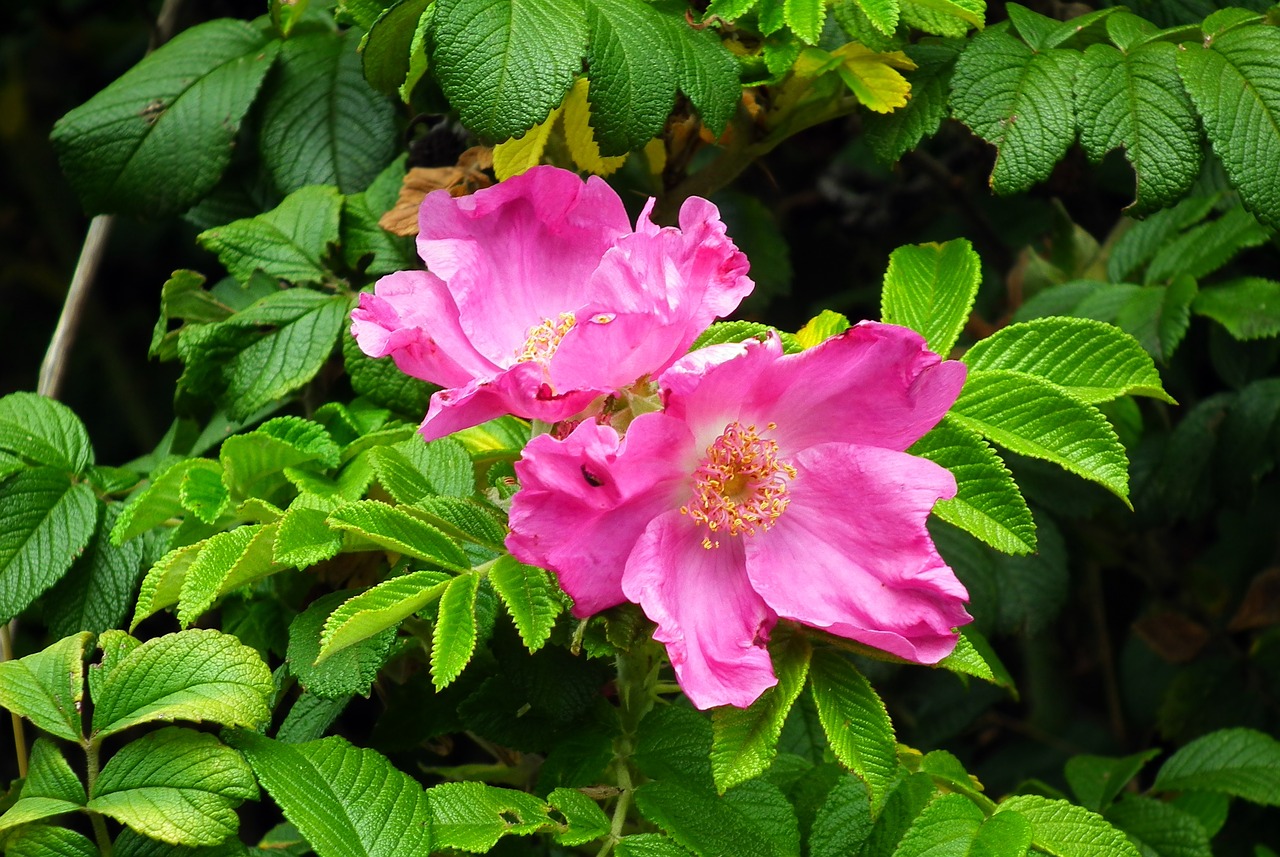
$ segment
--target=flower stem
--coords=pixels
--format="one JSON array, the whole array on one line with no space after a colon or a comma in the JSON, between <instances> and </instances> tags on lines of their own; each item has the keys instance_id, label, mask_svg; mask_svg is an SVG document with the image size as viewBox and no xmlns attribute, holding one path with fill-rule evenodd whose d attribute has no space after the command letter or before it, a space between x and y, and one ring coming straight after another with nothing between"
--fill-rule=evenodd
<instances>
[{"instance_id":1,"label":"flower stem","mask_svg":"<svg viewBox=\"0 0 1280 857\"><path fill-rule=\"evenodd\" d=\"M11 712L12 726L15 748L15 754L19 778L25 778L28 773L28 760L23 719L17 712ZM0 663L13 659L12 636L13 632L16 627L16 621L0 624Z\"/></svg>"},{"instance_id":2,"label":"flower stem","mask_svg":"<svg viewBox=\"0 0 1280 857\"><path fill-rule=\"evenodd\" d=\"M100 743L97 739L89 738L83 740L82 745L86 755L86 773L87 793L92 796L100 771L100 761L99 757ZM113 845L107 830L103 816L89 809L86 813L89 817L99 851L102 857L111 857Z\"/></svg>"},{"instance_id":3,"label":"flower stem","mask_svg":"<svg viewBox=\"0 0 1280 857\"><path fill-rule=\"evenodd\" d=\"M607 857L622 836L630 812L632 795L640 775L632 769L636 732L641 721L656 702L659 684L657 680L660 661L659 651L651 639L634 639L628 649L619 651L616 661L620 732L614 743L614 760L615 782L619 791L612 815L610 832L596 857Z\"/></svg>"}]
</instances>

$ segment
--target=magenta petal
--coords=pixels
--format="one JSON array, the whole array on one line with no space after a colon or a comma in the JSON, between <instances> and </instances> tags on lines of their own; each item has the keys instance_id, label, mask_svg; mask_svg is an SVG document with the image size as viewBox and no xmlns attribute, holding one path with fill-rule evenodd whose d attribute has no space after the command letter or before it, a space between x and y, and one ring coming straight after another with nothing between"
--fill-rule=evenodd
<instances>
[{"instance_id":1,"label":"magenta petal","mask_svg":"<svg viewBox=\"0 0 1280 857\"><path fill-rule=\"evenodd\" d=\"M425 439L432 440L506 414L553 423L580 413L595 399L608 391L603 389L580 389L558 394L549 386L544 370L536 362L519 363L487 380L469 382L460 386L436 392L431 398L428 412L419 430Z\"/></svg>"},{"instance_id":2,"label":"magenta petal","mask_svg":"<svg viewBox=\"0 0 1280 857\"><path fill-rule=\"evenodd\" d=\"M789 487L789 504L772 528L746 540L747 570L754 588L779 615L879 648L911 661L934 664L953 650L956 638L952 629L972 620L964 608L967 591L937 553L924 523L936 500L955 496L955 480L947 470L925 459L884 449L830 443L805 450L789 462L798 470Z\"/></svg>"},{"instance_id":3,"label":"magenta petal","mask_svg":"<svg viewBox=\"0 0 1280 857\"><path fill-rule=\"evenodd\" d=\"M752 589L745 570L741 541L727 538L720 548L707 549L703 545L704 530L674 509L655 518L638 541L627 562L622 585L627 598L640 604L649 618L657 623L654 639L664 643L681 687L696 708L705 709L725 704L745 708L777 682L765 643L778 617Z\"/></svg>"},{"instance_id":4,"label":"magenta petal","mask_svg":"<svg viewBox=\"0 0 1280 857\"><path fill-rule=\"evenodd\" d=\"M507 547L520 561L554 571L562 588L575 599L574 614L581 618L625 601L621 583L627 556L650 521L673 504L673 492L683 485L683 474L672 465L671 452L690 445L688 433L680 423L656 413L638 417L624 441L611 428L591 422L582 423L562 442L544 434L530 441L515 469L522 485L512 501Z\"/></svg>"}]
</instances>

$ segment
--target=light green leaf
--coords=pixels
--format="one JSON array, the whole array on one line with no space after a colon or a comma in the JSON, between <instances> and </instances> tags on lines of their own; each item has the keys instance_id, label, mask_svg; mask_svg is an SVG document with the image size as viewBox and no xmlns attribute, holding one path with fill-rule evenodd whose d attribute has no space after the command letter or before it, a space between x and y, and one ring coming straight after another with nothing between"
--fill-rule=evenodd
<instances>
[{"instance_id":1,"label":"light green leaf","mask_svg":"<svg viewBox=\"0 0 1280 857\"><path fill-rule=\"evenodd\" d=\"M1025 817L1030 822L1033 832L1032 845L1057 857L1140 857L1139 853L1125 835L1095 813L1064 800L1054 800L1037 795L1019 795L1004 800L997 808L997 813L1013 811Z\"/></svg>"},{"instance_id":2,"label":"light green leaf","mask_svg":"<svg viewBox=\"0 0 1280 857\"><path fill-rule=\"evenodd\" d=\"M1143 854L1150 854L1159 857L1213 857L1209 834L1196 818L1171 804L1131 794L1106 812L1106 819L1125 832Z\"/></svg>"},{"instance_id":3,"label":"light green leaf","mask_svg":"<svg viewBox=\"0 0 1280 857\"><path fill-rule=\"evenodd\" d=\"M158 611L178 603L187 572L207 544L206 540L169 551L155 563L145 576L140 587L130 629L136 628L144 619Z\"/></svg>"},{"instance_id":4,"label":"light green leaf","mask_svg":"<svg viewBox=\"0 0 1280 857\"><path fill-rule=\"evenodd\" d=\"M34 393L16 392L0 398L0 450L10 451L27 460L74 473L83 473L94 461L93 452L85 426L71 409L57 401Z\"/></svg>"},{"instance_id":5,"label":"light green leaf","mask_svg":"<svg viewBox=\"0 0 1280 857\"><path fill-rule=\"evenodd\" d=\"M618 842L615 852L619 857L692 857L690 852L669 838L660 834L636 834L622 837Z\"/></svg>"},{"instance_id":6,"label":"light green leaf","mask_svg":"<svg viewBox=\"0 0 1280 857\"><path fill-rule=\"evenodd\" d=\"M413 503L425 496L433 494L460 497L471 497L475 492L475 474L471 460L464 446L451 436L426 443L416 434L408 440L389 446L380 447L372 452L372 462L379 481L398 503Z\"/></svg>"},{"instance_id":7,"label":"light green leaf","mask_svg":"<svg viewBox=\"0 0 1280 857\"><path fill-rule=\"evenodd\" d=\"M111 758L95 782L87 809L106 815L151 838L182 845L214 845L237 833L239 819L233 808L243 800L258 796L252 771L238 752L218 741L215 736L180 727L169 727L145 735L126 745Z\"/></svg>"},{"instance_id":8,"label":"light green leaf","mask_svg":"<svg viewBox=\"0 0 1280 857\"><path fill-rule=\"evenodd\" d=\"M902 21L912 27L941 36L960 37L965 35L970 28L981 29L984 25L986 6L985 0L900 0Z\"/></svg>"},{"instance_id":9,"label":"light green leaf","mask_svg":"<svg viewBox=\"0 0 1280 857\"><path fill-rule=\"evenodd\" d=\"M93 735L98 739L143 722L184 720L256 727L271 717L267 702L274 690L269 670L254 650L241 644L235 637L212 630L191 630L152 639L132 650L110 669L94 689Z\"/></svg>"},{"instance_id":10,"label":"light green leaf","mask_svg":"<svg viewBox=\"0 0 1280 857\"><path fill-rule=\"evenodd\" d=\"M388 626L362 640L328 654L324 660L320 661L322 631L333 610L348 599L348 592L334 592L313 601L304 612L295 617L289 626L289 640L286 658L290 670L308 692L324 699L348 698L357 694L367 697L380 669L386 661L396 638L395 625Z\"/></svg>"},{"instance_id":11,"label":"light green leaf","mask_svg":"<svg viewBox=\"0 0 1280 857\"><path fill-rule=\"evenodd\" d=\"M1174 403L1162 387L1160 378L1150 357L1135 339L1113 326L1088 319L1046 318L1007 326L975 344L964 356L964 362L973 370L1005 370L1033 375L1056 384L1081 401L1093 404L1109 401L1123 395L1143 395Z\"/></svg>"},{"instance_id":12,"label":"light green leaf","mask_svg":"<svg viewBox=\"0 0 1280 857\"><path fill-rule=\"evenodd\" d=\"M976 36L958 60L951 82L952 90L951 105L956 117L998 150L990 182L992 189L999 195L1021 191L1046 178L1074 140L1073 84L1080 55L1076 52L1054 49L1036 52L1000 27L992 27Z\"/></svg>"},{"instance_id":13,"label":"light green leaf","mask_svg":"<svg viewBox=\"0 0 1280 857\"><path fill-rule=\"evenodd\" d=\"M334 528L351 532L378 546L437 564L447 569L459 572L469 571L470 565L465 555L456 544L436 528L400 509L378 501L368 500L342 506L329 515L329 524Z\"/></svg>"},{"instance_id":14,"label":"light green leaf","mask_svg":"<svg viewBox=\"0 0 1280 857\"><path fill-rule=\"evenodd\" d=\"M1153 749L1120 758L1106 757L1083 754L1073 756L1065 763L1064 774L1079 803L1086 808L1098 812L1105 811L1125 787L1151 759L1159 755L1160 750Z\"/></svg>"},{"instance_id":15,"label":"light green leaf","mask_svg":"<svg viewBox=\"0 0 1280 857\"><path fill-rule=\"evenodd\" d=\"M784 19L787 25L801 40L810 45L817 44L826 18L826 7L825 0L782 0Z\"/></svg>"},{"instance_id":16,"label":"light green leaf","mask_svg":"<svg viewBox=\"0 0 1280 857\"><path fill-rule=\"evenodd\" d=\"M788 714L803 688L808 671L811 649L804 636L795 633L771 648L772 662L779 682L765 692L745 710L725 705L712 711L713 742L710 759L717 790L722 794L728 789L761 775L769 768L777 754L777 742Z\"/></svg>"},{"instance_id":17,"label":"light green leaf","mask_svg":"<svg viewBox=\"0 0 1280 857\"><path fill-rule=\"evenodd\" d=\"M308 186L291 193L275 208L255 217L238 220L200 233L197 239L202 246L218 255L219 260L239 282L245 283L259 270L272 277L293 282L322 282L328 271L324 258L329 246L338 242L342 198L337 188L330 186ZM316 304L324 296L317 293L299 292Z\"/></svg>"},{"instance_id":18,"label":"light green leaf","mask_svg":"<svg viewBox=\"0 0 1280 857\"><path fill-rule=\"evenodd\" d=\"M1280 229L1280 173L1271 167L1280 161L1280 71L1272 59L1280 53L1280 31L1273 26L1243 26L1215 35L1207 32L1204 40L1185 44L1177 57L1179 73L1201 117L1205 130L1231 181L1246 206L1267 225Z\"/></svg>"},{"instance_id":19,"label":"light green leaf","mask_svg":"<svg viewBox=\"0 0 1280 857\"><path fill-rule=\"evenodd\" d=\"M1280 333L1280 282L1256 277L1244 277L1200 290L1191 306L1193 313L1211 318L1222 325L1237 340L1247 340L1273 337Z\"/></svg>"},{"instance_id":20,"label":"light green leaf","mask_svg":"<svg viewBox=\"0 0 1280 857\"><path fill-rule=\"evenodd\" d=\"M582 5L572 0L437 0L433 23L431 62L435 75L449 103L458 111L462 123L480 136L497 142L516 137L543 120L561 101L581 66L587 43L587 21Z\"/></svg>"},{"instance_id":21,"label":"light green leaf","mask_svg":"<svg viewBox=\"0 0 1280 857\"><path fill-rule=\"evenodd\" d=\"M544 830L554 824L548 816L548 806L535 796L514 790L498 788L474 781L438 784L428 791L432 827L436 847L450 847L472 852L487 852L505 835L526 835Z\"/></svg>"},{"instance_id":22,"label":"light green leaf","mask_svg":"<svg viewBox=\"0 0 1280 857\"><path fill-rule=\"evenodd\" d=\"M957 644L954 650L937 664L938 667L979 678L1010 690L1017 697L1016 686L1012 677L983 635L971 626L959 630L957 637Z\"/></svg>"},{"instance_id":23,"label":"light green leaf","mask_svg":"<svg viewBox=\"0 0 1280 857\"><path fill-rule=\"evenodd\" d=\"M279 524L243 526L212 536L188 567L182 580L179 594L177 618L181 626L188 627L209 609L219 596L237 587L260 579L283 569L273 558L274 540Z\"/></svg>"},{"instance_id":24,"label":"light green leaf","mask_svg":"<svg viewBox=\"0 0 1280 857\"><path fill-rule=\"evenodd\" d=\"M440 597L438 616L433 630L431 660L432 679L436 689L440 690L452 683L463 670L473 655L477 640L476 599L481 577L476 573L467 573L451 580Z\"/></svg>"},{"instance_id":25,"label":"light green leaf","mask_svg":"<svg viewBox=\"0 0 1280 857\"><path fill-rule=\"evenodd\" d=\"M303 493L290 506L281 520L274 540L273 555L275 563L302 569L335 556L342 549L342 535L330 528L326 522L328 515L334 507L334 502Z\"/></svg>"},{"instance_id":26,"label":"light green leaf","mask_svg":"<svg viewBox=\"0 0 1280 857\"><path fill-rule=\"evenodd\" d=\"M400 507L411 515L435 526L448 536L477 544L495 552L504 551L503 545L507 532L506 516L499 509L485 502L455 497L428 496L420 499L412 505Z\"/></svg>"},{"instance_id":27,"label":"light green leaf","mask_svg":"<svg viewBox=\"0 0 1280 857\"><path fill-rule=\"evenodd\" d=\"M42 466L17 472L0 483L0 623L7 622L25 609L64 575L90 542L98 522L99 504L89 484L73 482L66 473L53 467Z\"/></svg>"},{"instance_id":28,"label":"light green leaf","mask_svg":"<svg viewBox=\"0 0 1280 857\"><path fill-rule=\"evenodd\" d=\"M523 642L531 653L541 648L549 638L556 619L565 607L558 593L558 588L547 572L541 569L521 563L509 555L502 555L489 570L488 579L501 598L514 622Z\"/></svg>"},{"instance_id":29,"label":"light green leaf","mask_svg":"<svg viewBox=\"0 0 1280 857\"><path fill-rule=\"evenodd\" d=\"M883 703L862 674L850 662L833 652L821 651L813 654L810 685L821 723L836 758L867 784L873 816L879 815L898 772L896 742L893 728Z\"/></svg>"},{"instance_id":30,"label":"light green leaf","mask_svg":"<svg viewBox=\"0 0 1280 857\"><path fill-rule=\"evenodd\" d=\"M856 0L858 6L877 30L886 35L892 35L897 27L900 11L898 0Z\"/></svg>"},{"instance_id":31,"label":"light green leaf","mask_svg":"<svg viewBox=\"0 0 1280 857\"><path fill-rule=\"evenodd\" d=\"M82 834L67 828L43 825L29 825L17 831L10 837L4 841L5 855L9 857L100 857L100 851L94 843Z\"/></svg>"},{"instance_id":32,"label":"light green leaf","mask_svg":"<svg viewBox=\"0 0 1280 857\"><path fill-rule=\"evenodd\" d=\"M83 784L73 770L56 742L42 737L35 741L31 751L28 774L21 793L21 798L37 797L57 799L81 806L87 802L87 795Z\"/></svg>"},{"instance_id":33,"label":"light green leaf","mask_svg":"<svg viewBox=\"0 0 1280 857\"><path fill-rule=\"evenodd\" d=\"M980 435L953 420L946 419L912 446L910 452L933 461L951 471L957 480L957 494L953 499L939 501L932 512L937 517L965 530L986 543L1006 553L1019 554L1034 551L1036 544L1035 526L1029 509L1011 475L999 457Z\"/></svg>"},{"instance_id":34,"label":"light green leaf","mask_svg":"<svg viewBox=\"0 0 1280 857\"><path fill-rule=\"evenodd\" d=\"M363 75L354 32L329 30L297 35L285 41L280 53L280 72L263 101L259 153L279 192L290 194L309 185L333 185L347 195L364 189L396 155L395 113L391 103L371 88Z\"/></svg>"},{"instance_id":35,"label":"light green leaf","mask_svg":"<svg viewBox=\"0 0 1280 857\"><path fill-rule=\"evenodd\" d=\"M659 134L674 104L676 92L675 58L661 13L647 4L633 0L587 0L586 9L588 31L587 48L587 72L590 83L589 95L594 135L603 156L617 156L639 148Z\"/></svg>"},{"instance_id":36,"label":"light green leaf","mask_svg":"<svg viewBox=\"0 0 1280 857\"><path fill-rule=\"evenodd\" d=\"M368 30L360 44L361 65L365 78L373 88L388 96L397 96L410 71L411 49L420 20L431 4L431 0L398 0L387 7Z\"/></svg>"},{"instance_id":37,"label":"light green leaf","mask_svg":"<svg viewBox=\"0 0 1280 857\"><path fill-rule=\"evenodd\" d=\"M1151 788L1158 791L1198 791L1221 792L1263 805L1273 806L1280 805L1280 742L1270 736L1252 729L1236 728L1216 731L1196 739L1174 753L1162 766Z\"/></svg>"},{"instance_id":38,"label":"light green leaf","mask_svg":"<svg viewBox=\"0 0 1280 857\"><path fill-rule=\"evenodd\" d=\"M137 585L143 571L144 540L133 540L121 546L113 545L109 535L122 507L119 503L108 503L105 508L103 521L87 551L46 595L45 620L52 634L62 636L84 630L99 633L118 626L127 615L128 607L133 604Z\"/></svg>"},{"instance_id":39,"label":"light green leaf","mask_svg":"<svg viewBox=\"0 0 1280 857\"><path fill-rule=\"evenodd\" d=\"M190 466L185 469L178 491L178 499L184 509L206 523L213 525L231 504L229 491L223 479L223 470L219 463L208 459L188 459Z\"/></svg>"},{"instance_id":40,"label":"light green leaf","mask_svg":"<svg viewBox=\"0 0 1280 857\"><path fill-rule=\"evenodd\" d=\"M320 634L320 649L314 661L319 663L344 649L396 625L439 598L452 578L442 572L418 571L387 580L349 599L331 613Z\"/></svg>"},{"instance_id":41,"label":"light green leaf","mask_svg":"<svg viewBox=\"0 0 1280 857\"><path fill-rule=\"evenodd\" d=\"M916 70L905 73L912 90L907 105L888 113L869 113L862 117L866 141L880 162L887 165L894 163L908 151L914 149L923 138L935 134L946 115L950 77L959 52L956 44L948 42L939 44L923 43L906 45L903 50L916 66Z\"/></svg>"},{"instance_id":42,"label":"light green leaf","mask_svg":"<svg viewBox=\"0 0 1280 857\"><path fill-rule=\"evenodd\" d=\"M60 738L77 743L81 742L80 709L84 691L84 652L91 635L85 631L65 638L40 651L19 659L0 662L0 706L29 720L40 729Z\"/></svg>"},{"instance_id":43,"label":"light green leaf","mask_svg":"<svg viewBox=\"0 0 1280 857\"><path fill-rule=\"evenodd\" d=\"M1097 409L1074 398L1057 386L1028 375L1004 371L974 371L970 373L949 418L1018 454L1049 461L1076 475L1103 485L1127 503L1128 491L1127 457L1111 426Z\"/></svg>"},{"instance_id":44,"label":"light green leaf","mask_svg":"<svg viewBox=\"0 0 1280 857\"><path fill-rule=\"evenodd\" d=\"M238 20L218 19L185 30L152 53L94 97L59 120L51 136L64 169L89 213L116 212L156 217L182 212L210 192L229 164L238 130L275 58L278 45L263 28Z\"/></svg>"},{"instance_id":45,"label":"light green leaf","mask_svg":"<svg viewBox=\"0 0 1280 857\"><path fill-rule=\"evenodd\" d=\"M432 823L426 793L414 779L394 768L386 758L369 749L356 748L339 736L301 744L284 744L247 730L237 730L228 735L228 742L242 752L265 789L321 857L394 857L432 852Z\"/></svg>"},{"instance_id":46,"label":"light green leaf","mask_svg":"<svg viewBox=\"0 0 1280 857\"><path fill-rule=\"evenodd\" d=\"M571 846L582 845L610 834L611 822L609 818L595 801L576 789L564 788L557 788L548 795L548 803L565 816L567 823L567 831L556 833L556 841L564 845Z\"/></svg>"},{"instance_id":47,"label":"light green leaf","mask_svg":"<svg viewBox=\"0 0 1280 857\"><path fill-rule=\"evenodd\" d=\"M830 310L824 310L804 325L795 335L795 339L800 346L806 349L811 348L832 337L844 332L850 328L850 322L844 315Z\"/></svg>"},{"instance_id":48,"label":"light green leaf","mask_svg":"<svg viewBox=\"0 0 1280 857\"><path fill-rule=\"evenodd\" d=\"M227 483L236 497L270 496L270 491L285 484L284 469L306 466L327 469L336 468L339 463L340 449L322 425L296 417L280 417L266 422L253 431L228 438L222 444L220 455Z\"/></svg>"},{"instance_id":49,"label":"light green leaf","mask_svg":"<svg viewBox=\"0 0 1280 857\"><path fill-rule=\"evenodd\" d=\"M942 854L953 854L963 857L969 853L969 844L973 842L984 820L983 811L966 797L958 794L942 794L930 802L912 823L893 853L893 857L931 857Z\"/></svg>"},{"instance_id":50,"label":"light green leaf","mask_svg":"<svg viewBox=\"0 0 1280 857\"><path fill-rule=\"evenodd\" d=\"M1033 839L1033 831L1031 823L1022 815L1012 810L997 813L986 819L967 852L967 857L1023 857L1028 851Z\"/></svg>"},{"instance_id":51,"label":"light green leaf","mask_svg":"<svg viewBox=\"0 0 1280 857\"><path fill-rule=\"evenodd\" d=\"M152 476L148 486L130 497L112 526L111 537L114 544L121 545L155 527L170 521L171 518L182 518L187 511L181 501L182 484L190 470L207 466L204 459L179 459L162 468Z\"/></svg>"},{"instance_id":52,"label":"light green leaf","mask_svg":"<svg viewBox=\"0 0 1280 857\"><path fill-rule=\"evenodd\" d=\"M1076 115L1080 126L1080 143L1092 161L1099 161L1111 150L1122 146L1137 178L1136 199L1130 211L1136 216L1174 204L1185 194L1200 173L1202 156L1199 126L1193 108L1178 77L1176 58L1178 47L1168 42L1150 42L1123 52L1105 44L1092 44L1083 52L1076 92Z\"/></svg>"},{"instance_id":53,"label":"light green leaf","mask_svg":"<svg viewBox=\"0 0 1280 857\"><path fill-rule=\"evenodd\" d=\"M934 243L901 247L892 253L884 282L881 308L883 321L912 328L925 337L930 350L947 357L968 318L981 281L980 260L966 239L957 239L943 244Z\"/></svg>"}]
</instances>

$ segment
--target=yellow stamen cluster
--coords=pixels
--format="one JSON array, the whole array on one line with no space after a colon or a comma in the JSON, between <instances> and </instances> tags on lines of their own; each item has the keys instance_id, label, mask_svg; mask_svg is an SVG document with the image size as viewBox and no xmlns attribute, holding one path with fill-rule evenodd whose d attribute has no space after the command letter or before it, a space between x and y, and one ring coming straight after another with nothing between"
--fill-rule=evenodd
<instances>
[{"instance_id":1,"label":"yellow stamen cluster","mask_svg":"<svg viewBox=\"0 0 1280 857\"><path fill-rule=\"evenodd\" d=\"M560 313L557 319L544 319L541 323L530 328L522 348L516 350L517 362L534 361L544 366L548 365L564 337L576 322L575 313Z\"/></svg>"},{"instance_id":2,"label":"yellow stamen cluster","mask_svg":"<svg viewBox=\"0 0 1280 857\"><path fill-rule=\"evenodd\" d=\"M778 444L771 439L761 437L755 425L743 426L734 420L708 448L703 461L694 472L693 496L690 502L680 508L680 512L690 516L696 523L705 525L710 533L702 542L705 549L720 547L712 535L725 531L731 536L747 535L752 536L773 526L789 504L788 481L796 476L796 468L778 460ZM773 431L777 425L771 422L766 428Z\"/></svg>"}]
</instances>

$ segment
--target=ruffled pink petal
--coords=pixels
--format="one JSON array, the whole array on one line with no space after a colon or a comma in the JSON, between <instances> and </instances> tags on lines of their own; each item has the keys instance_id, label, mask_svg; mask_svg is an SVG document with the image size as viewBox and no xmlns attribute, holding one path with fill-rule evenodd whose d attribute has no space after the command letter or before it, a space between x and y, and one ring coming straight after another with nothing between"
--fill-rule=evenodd
<instances>
[{"instance_id":1,"label":"ruffled pink petal","mask_svg":"<svg viewBox=\"0 0 1280 857\"><path fill-rule=\"evenodd\" d=\"M931 461L890 450L830 443L805 450L790 461L798 472L789 484L790 503L771 529L745 539L747 571L756 592L780 615L883 650L918 663L935 663L953 650L957 638L952 629L972 621L964 606L968 593L936 551L924 523L936 500L954 497L956 486L951 473Z\"/></svg>"},{"instance_id":2,"label":"ruffled pink petal","mask_svg":"<svg viewBox=\"0 0 1280 857\"><path fill-rule=\"evenodd\" d=\"M725 540L720 548L706 549L702 543L704 531L675 509L655 518L639 539L626 564L622 587L627 598L640 604L649 618L657 623L654 639L664 643L681 687L695 707L703 709L725 704L745 708L777 682L765 643L778 617L753 590L744 569L744 556L740 540Z\"/></svg>"},{"instance_id":3,"label":"ruffled pink petal","mask_svg":"<svg viewBox=\"0 0 1280 857\"><path fill-rule=\"evenodd\" d=\"M670 454L691 443L686 429L678 422L655 412L638 418L622 441L613 429L590 422L581 423L563 442L542 434L528 444L515 468L522 486L513 499L507 548L518 560L554 571L562 588L574 598L574 614L581 619L626 600L621 585L626 559L648 523L672 505L674 493L683 485L683 474Z\"/></svg>"},{"instance_id":4,"label":"ruffled pink petal","mask_svg":"<svg viewBox=\"0 0 1280 857\"><path fill-rule=\"evenodd\" d=\"M420 210L419 253L431 271L447 283L460 311L460 323L475 347L494 362L508 366L518 354L530 328L588 304L590 278L605 253L617 238L632 231L620 197L602 180L593 176L585 183L574 173L544 165L468 196L454 198L440 190L427 195Z\"/></svg>"},{"instance_id":5,"label":"ruffled pink petal","mask_svg":"<svg viewBox=\"0 0 1280 857\"><path fill-rule=\"evenodd\" d=\"M390 356L405 374L445 386L466 384L473 377L494 374L499 369L475 350L458 324L458 311L443 282L425 271L401 271L381 278L376 285L374 294L361 293L359 306L352 312L352 333L363 352L372 357Z\"/></svg>"},{"instance_id":6,"label":"ruffled pink petal","mask_svg":"<svg viewBox=\"0 0 1280 857\"><path fill-rule=\"evenodd\" d=\"M506 414L553 423L582 412L593 400L607 393L607 389L579 389L558 393L549 385L544 369L538 364L525 361L505 370L486 380L474 380L462 385L439 391L432 395L428 412L419 430L425 440L432 440Z\"/></svg>"},{"instance_id":7,"label":"ruffled pink petal","mask_svg":"<svg viewBox=\"0 0 1280 857\"><path fill-rule=\"evenodd\" d=\"M782 357L760 375L759 389L773 395L768 407L779 427L773 436L784 449L797 450L823 442L853 443L903 451L937 424L957 398L966 377L966 367L958 361L944 361L928 350L922 336L904 327L864 321L838 336L798 354Z\"/></svg>"},{"instance_id":8,"label":"ruffled pink petal","mask_svg":"<svg viewBox=\"0 0 1280 857\"><path fill-rule=\"evenodd\" d=\"M741 343L728 343L694 351L682 358L659 377L658 385L664 392L667 412L689 424L697 440L698 449L703 449L724 431L729 422L738 421L746 425L756 425L761 429L775 420L777 410L774 403L781 391L759 382L774 364L784 359L780 339L771 334L765 341L751 339ZM822 383L822 379L805 379L804 383Z\"/></svg>"}]
</instances>

